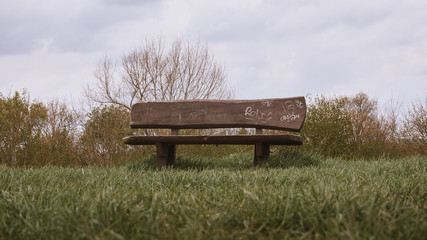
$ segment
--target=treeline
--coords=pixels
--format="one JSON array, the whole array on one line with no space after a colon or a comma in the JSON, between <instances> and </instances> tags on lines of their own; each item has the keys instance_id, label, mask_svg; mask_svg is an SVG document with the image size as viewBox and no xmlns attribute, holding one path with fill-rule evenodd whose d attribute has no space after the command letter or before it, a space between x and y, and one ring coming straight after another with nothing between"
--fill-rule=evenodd
<instances>
[{"instance_id":1,"label":"treeline","mask_svg":"<svg viewBox=\"0 0 427 240\"><path fill-rule=\"evenodd\" d=\"M45 103L31 99L25 90L8 96L0 95L0 163L15 166L69 165L78 166L96 165L101 166L112 166L128 162L138 157L153 153L155 149L150 146L131 147L124 144L121 138L137 132L129 128L129 109L108 104L99 105L86 112L78 111L64 101L54 100ZM377 102L363 92L351 97L331 97L319 96L308 99L307 117L301 134L305 140L304 144L300 149L317 152L325 156L339 156L349 158L373 158L381 156L405 156L427 154L427 103L416 102L400 113L398 103L388 105L385 109L380 109ZM191 146L180 146L181 152L198 155L226 154L247 151L253 151L251 147L233 146L218 147L214 146L207 146L203 148ZM237 133L246 133L245 128L237 131Z\"/></svg>"},{"instance_id":2,"label":"treeline","mask_svg":"<svg viewBox=\"0 0 427 240\"><path fill-rule=\"evenodd\" d=\"M400 103L391 101L384 107L380 109L377 101L371 98L365 93L359 93L352 97L340 96L327 98L323 96L319 96L308 100L307 118L301 134L305 139L304 149L313 150L327 156L340 156L348 158L373 158L383 156L389 156L394 157L416 155L423 155L427 154L427 97L424 104L418 102L412 103L408 109L401 109Z\"/></svg>"},{"instance_id":3,"label":"treeline","mask_svg":"<svg viewBox=\"0 0 427 240\"><path fill-rule=\"evenodd\" d=\"M94 107L87 113L78 111L64 101L55 100L45 103L38 101L31 101L29 95L25 90L9 96L0 95L0 162L7 165L18 166L32 165L39 166L48 164L55 165L74 165L78 166L93 165L111 166L119 163L128 161L137 155L141 154L140 150L131 148L122 143L121 137L131 133L129 126L129 115L127 111L113 106L102 106Z\"/></svg>"}]
</instances>

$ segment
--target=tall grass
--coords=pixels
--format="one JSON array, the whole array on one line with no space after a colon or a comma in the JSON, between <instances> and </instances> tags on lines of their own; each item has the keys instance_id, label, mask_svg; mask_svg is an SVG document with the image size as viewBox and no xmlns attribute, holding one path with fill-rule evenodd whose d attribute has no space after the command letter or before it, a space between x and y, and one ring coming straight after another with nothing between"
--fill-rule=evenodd
<instances>
[{"instance_id":1,"label":"tall grass","mask_svg":"<svg viewBox=\"0 0 427 240\"><path fill-rule=\"evenodd\" d=\"M251 155L237 155L220 158L187 158L179 157L175 168L168 168L160 171L153 168L154 157L142 159L125 166L113 168L78 168L46 167L35 169L0 166L0 239L225 239L288 239L424 239L427 234L427 157L417 157L398 159L383 159L376 161L343 161L339 159L320 159L317 155L295 152L288 152L273 155L269 162L257 168L252 167Z\"/></svg>"}]
</instances>

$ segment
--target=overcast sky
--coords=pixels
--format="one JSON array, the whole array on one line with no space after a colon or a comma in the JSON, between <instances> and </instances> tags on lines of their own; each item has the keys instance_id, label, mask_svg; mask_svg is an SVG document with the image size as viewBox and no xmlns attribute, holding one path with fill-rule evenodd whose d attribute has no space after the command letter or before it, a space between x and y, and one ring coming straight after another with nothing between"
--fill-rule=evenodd
<instances>
[{"instance_id":1,"label":"overcast sky","mask_svg":"<svg viewBox=\"0 0 427 240\"><path fill-rule=\"evenodd\" d=\"M0 92L7 96L9 92L26 88L31 93L31 97L46 100L65 97L81 98L84 85L94 81L93 72L98 62L106 55L119 62L120 56L143 44L145 40L163 36L168 42L180 38L207 43L216 60L227 68L229 84L235 89L235 98L242 99L284 97L312 94L340 94L350 95L363 91L382 102L392 98L404 100L423 99L427 98L427 0L213 0L147 0L143 1L133 0L0 0Z\"/></svg>"}]
</instances>

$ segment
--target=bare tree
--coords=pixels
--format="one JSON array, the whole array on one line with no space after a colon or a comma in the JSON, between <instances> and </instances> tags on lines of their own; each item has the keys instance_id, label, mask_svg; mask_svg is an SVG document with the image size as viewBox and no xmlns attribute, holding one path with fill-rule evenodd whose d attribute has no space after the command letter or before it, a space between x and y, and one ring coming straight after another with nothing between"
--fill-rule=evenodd
<instances>
[{"instance_id":1,"label":"bare tree","mask_svg":"<svg viewBox=\"0 0 427 240\"><path fill-rule=\"evenodd\" d=\"M77 149L78 145L77 143L79 123L83 117L82 114L77 111L68 103L64 100L55 99L50 101L46 104L47 112L47 117L46 122L43 128L43 132L45 145L45 155L50 164L61 164L65 165L73 163L76 163L77 155Z\"/></svg>"},{"instance_id":2,"label":"bare tree","mask_svg":"<svg viewBox=\"0 0 427 240\"><path fill-rule=\"evenodd\" d=\"M129 109L135 103L141 101L165 101L195 99L224 99L231 98L233 94L226 84L226 74L222 66L215 62L209 51L207 46L199 42L193 43L177 40L167 49L161 39L157 41L147 41L143 48L138 48L123 56L119 67L115 67L113 63L106 57L100 62L95 71L96 85L88 86L85 90L86 96L91 100L98 103L111 104Z\"/></svg>"},{"instance_id":3,"label":"bare tree","mask_svg":"<svg viewBox=\"0 0 427 240\"><path fill-rule=\"evenodd\" d=\"M404 134L406 138L410 138L421 148L419 149L424 149L422 153L427 153L427 99L426 97L424 106L421 101L413 103L406 116L404 122Z\"/></svg>"},{"instance_id":4,"label":"bare tree","mask_svg":"<svg viewBox=\"0 0 427 240\"><path fill-rule=\"evenodd\" d=\"M386 139L384 139L390 143L396 143L400 140L401 136L400 132L402 128L401 119L400 121L401 113L402 103L398 101L393 98L392 98L385 104L383 113L380 118L380 123L381 121L382 128L385 133Z\"/></svg>"}]
</instances>

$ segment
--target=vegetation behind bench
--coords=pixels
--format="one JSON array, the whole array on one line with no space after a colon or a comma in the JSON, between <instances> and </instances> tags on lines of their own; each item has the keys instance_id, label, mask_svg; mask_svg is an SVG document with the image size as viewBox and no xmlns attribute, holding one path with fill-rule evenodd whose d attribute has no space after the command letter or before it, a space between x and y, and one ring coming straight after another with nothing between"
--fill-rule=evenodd
<instances>
[{"instance_id":1,"label":"vegetation behind bench","mask_svg":"<svg viewBox=\"0 0 427 240\"><path fill-rule=\"evenodd\" d=\"M156 145L157 156L156 165L160 168L166 165L174 165L177 144L233 144L254 145L254 165L258 164L269 157L270 145L301 145L303 141L301 136L289 134L262 135L262 129L284 130L297 132L301 130L306 114L306 103L304 97L252 100L200 100L165 102L147 102L134 104L131 111L131 128L171 128L171 135L149 136L144 135L136 136L131 136L124 138L124 143L132 145ZM179 129L207 129L209 128L256 128L256 135L178 135Z\"/></svg>"}]
</instances>

